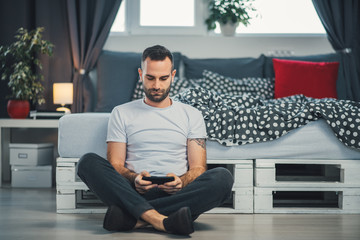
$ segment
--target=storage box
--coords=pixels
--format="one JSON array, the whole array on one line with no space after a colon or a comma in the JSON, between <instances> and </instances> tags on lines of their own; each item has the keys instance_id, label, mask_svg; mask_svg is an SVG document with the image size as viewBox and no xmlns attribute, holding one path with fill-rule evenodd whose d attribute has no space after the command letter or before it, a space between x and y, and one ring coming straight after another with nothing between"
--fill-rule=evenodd
<instances>
[{"instance_id":1,"label":"storage box","mask_svg":"<svg viewBox=\"0 0 360 240\"><path fill-rule=\"evenodd\" d=\"M46 166L12 166L11 169L12 176L11 185L12 187L35 188L48 188L52 186L52 167L53 166L50 165Z\"/></svg>"},{"instance_id":2,"label":"storage box","mask_svg":"<svg viewBox=\"0 0 360 240\"><path fill-rule=\"evenodd\" d=\"M48 165L52 164L54 156L53 155L53 144L49 143L37 144L24 144L13 143L9 144L10 152L10 164L13 165L35 166L40 165Z\"/></svg>"}]
</instances>

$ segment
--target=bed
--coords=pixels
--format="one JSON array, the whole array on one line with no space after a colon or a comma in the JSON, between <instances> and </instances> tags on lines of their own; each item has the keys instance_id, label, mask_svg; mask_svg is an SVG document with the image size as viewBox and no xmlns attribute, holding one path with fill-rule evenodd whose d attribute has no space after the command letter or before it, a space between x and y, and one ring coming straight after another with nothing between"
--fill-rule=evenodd
<instances>
[{"instance_id":1,"label":"bed","mask_svg":"<svg viewBox=\"0 0 360 240\"><path fill-rule=\"evenodd\" d=\"M334 99L342 96L337 70L341 66L334 64L325 64L336 62L338 58L336 54L296 57L284 64L293 64L292 60L310 61L319 64L308 66L301 61L300 74L311 69L310 75L299 80L299 70L283 70L293 82L290 87L285 85L285 90L276 92L274 82L276 60L262 55L257 58L217 59L190 59L177 52L174 56L176 68L182 68L182 74L174 82L171 94L176 100L192 105L202 111L207 127L209 138L207 142L207 156L209 167L223 165L232 171L235 181L230 202L211 212L241 213L360 213L360 142L359 103ZM83 89L86 93L85 108L99 113L71 114L60 119L59 128L59 157L57 161L57 209L58 213L77 212L103 212L104 208L89 207L92 198L86 195L87 188L75 175L76 162L84 153L93 152L106 157L106 130L109 113L114 106L143 96L141 83L137 79L136 69L139 65L140 54L130 53L119 53L104 51L97 65L96 87ZM325 91L317 91L307 86L297 86L315 94L315 98L297 94L285 97L281 95L298 82L314 81L314 77L321 78L324 71L328 73ZM354 115L346 116L348 124L344 126L336 123L343 123L342 114L335 116L340 110ZM268 122L273 123L278 116L286 123L292 122L291 127L280 123L267 127ZM230 113L244 117L235 120L224 115ZM261 137L253 137L257 134L260 136L265 127L267 132ZM315 71L319 65L323 67L319 73ZM283 112L290 105L291 111ZM325 96L317 96L320 92ZM97 93L90 90L97 89ZM199 97L199 92L204 93ZM250 116L254 117L250 122Z\"/></svg>"}]
</instances>

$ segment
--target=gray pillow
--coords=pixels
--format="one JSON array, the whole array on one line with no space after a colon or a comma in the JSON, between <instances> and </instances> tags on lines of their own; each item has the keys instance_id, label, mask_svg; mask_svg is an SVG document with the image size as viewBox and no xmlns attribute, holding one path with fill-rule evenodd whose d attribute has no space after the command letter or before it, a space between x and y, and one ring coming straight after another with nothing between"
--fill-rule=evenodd
<instances>
[{"instance_id":1,"label":"gray pillow","mask_svg":"<svg viewBox=\"0 0 360 240\"><path fill-rule=\"evenodd\" d=\"M263 77L263 66L265 62L265 57L266 56L262 55L257 58L226 58L222 59L220 58L198 59L191 59L185 56L182 57L185 67L185 78L190 79L197 79L202 77L203 70L207 69L208 70L218 73L227 77L237 78L248 77Z\"/></svg>"},{"instance_id":2,"label":"gray pillow","mask_svg":"<svg viewBox=\"0 0 360 240\"><path fill-rule=\"evenodd\" d=\"M138 75L137 69L140 67L141 59L141 53L123 52L103 51L98 60L97 65L97 73L98 77L97 88L97 99L98 99L95 111L98 112L111 112L113 108L117 105L130 101L133 90L135 86Z\"/></svg>"},{"instance_id":3,"label":"gray pillow","mask_svg":"<svg viewBox=\"0 0 360 240\"><path fill-rule=\"evenodd\" d=\"M95 111L98 112L111 112L114 107L121 104L131 101L132 97L138 78L138 69L141 64L141 53L127 52L117 52L104 50L100 56L97 63L97 103ZM181 54L179 53L173 53L174 57L174 66L177 70L180 64Z\"/></svg>"}]
</instances>

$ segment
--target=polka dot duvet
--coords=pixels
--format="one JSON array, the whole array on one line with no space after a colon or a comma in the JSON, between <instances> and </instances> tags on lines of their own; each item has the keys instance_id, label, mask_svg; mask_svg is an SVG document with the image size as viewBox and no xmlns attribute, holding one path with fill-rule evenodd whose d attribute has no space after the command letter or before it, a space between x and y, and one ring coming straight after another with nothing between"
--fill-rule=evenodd
<instances>
[{"instance_id":1,"label":"polka dot duvet","mask_svg":"<svg viewBox=\"0 0 360 240\"><path fill-rule=\"evenodd\" d=\"M285 135L292 130L303 126L311 121L315 121L320 119L324 119L334 132L335 136L347 146L360 150L360 103L346 100L339 100L327 98L321 99L316 99L298 95L277 99L266 99L248 94L244 94L236 96L231 96L217 93L200 87L192 88L180 93L173 98L176 100L191 105L202 112L207 128L208 139L217 141L226 146L242 145L251 143L262 142L273 140Z\"/></svg>"}]
</instances>

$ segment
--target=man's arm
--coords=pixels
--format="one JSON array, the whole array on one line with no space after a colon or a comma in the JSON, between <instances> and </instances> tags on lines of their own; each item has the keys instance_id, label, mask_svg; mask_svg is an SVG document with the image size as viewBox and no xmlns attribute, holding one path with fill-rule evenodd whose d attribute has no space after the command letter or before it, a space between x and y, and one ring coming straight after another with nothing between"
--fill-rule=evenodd
<instances>
[{"instance_id":1,"label":"man's arm","mask_svg":"<svg viewBox=\"0 0 360 240\"><path fill-rule=\"evenodd\" d=\"M191 138L187 140L187 144L188 160L189 168L188 172L181 176L180 178L184 187L193 181L199 176L207 170L206 159L206 139L204 138Z\"/></svg>"},{"instance_id":2,"label":"man's arm","mask_svg":"<svg viewBox=\"0 0 360 240\"><path fill-rule=\"evenodd\" d=\"M205 139L201 138L193 138L187 140L188 163L189 167L188 171L183 175L179 177L172 173L167 174L167 176L172 176L176 179L174 181L166 183L163 185L159 185L159 188L168 193L173 194L179 191L187 185L193 181L199 176L207 170L206 161L206 143Z\"/></svg>"},{"instance_id":3,"label":"man's arm","mask_svg":"<svg viewBox=\"0 0 360 240\"><path fill-rule=\"evenodd\" d=\"M118 142L108 142L107 147L107 158L108 160L118 173L119 173L126 178L131 182L134 183L135 179L136 178L138 174L135 173L126 168L125 169L126 151L126 143Z\"/></svg>"},{"instance_id":4,"label":"man's arm","mask_svg":"<svg viewBox=\"0 0 360 240\"><path fill-rule=\"evenodd\" d=\"M150 176L150 174L149 173L145 171L139 174L136 173L131 171L125 167L126 153L126 143L116 142L108 142L107 149L107 158L108 160L117 172L126 178L132 183L134 184L137 191L142 194L146 192L150 189L157 186L156 184L151 184L151 182L142 180L142 176Z\"/></svg>"}]
</instances>

